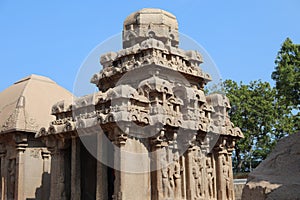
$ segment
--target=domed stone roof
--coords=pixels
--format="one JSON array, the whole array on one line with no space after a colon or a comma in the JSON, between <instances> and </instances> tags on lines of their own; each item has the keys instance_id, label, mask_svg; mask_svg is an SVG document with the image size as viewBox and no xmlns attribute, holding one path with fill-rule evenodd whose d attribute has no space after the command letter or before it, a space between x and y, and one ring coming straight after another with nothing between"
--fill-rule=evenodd
<instances>
[{"instance_id":1,"label":"domed stone roof","mask_svg":"<svg viewBox=\"0 0 300 200\"><path fill-rule=\"evenodd\" d=\"M123 48L127 48L141 42L146 39L150 38L154 38L159 40L166 44L170 44L172 46L178 46L179 41L178 34L178 23L176 17L172 14L166 11L160 9L148 8L143 9L131 14L126 18L124 22L123 35Z\"/></svg>"},{"instance_id":2,"label":"domed stone roof","mask_svg":"<svg viewBox=\"0 0 300 200\"><path fill-rule=\"evenodd\" d=\"M51 109L53 105L59 101L64 100L68 100L72 101L73 96L70 92L58 85L52 80L46 77L35 75L31 75L18 81L0 93L0 133L5 133L15 131L37 132L41 127L47 127L51 121L55 120L55 117L51 115Z\"/></svg>"}]
</instances>

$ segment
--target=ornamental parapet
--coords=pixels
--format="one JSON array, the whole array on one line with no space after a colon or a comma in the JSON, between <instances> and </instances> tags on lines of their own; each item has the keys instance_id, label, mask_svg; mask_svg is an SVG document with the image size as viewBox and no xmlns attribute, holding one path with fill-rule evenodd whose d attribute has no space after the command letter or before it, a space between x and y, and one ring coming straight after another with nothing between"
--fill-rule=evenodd
<instances>
[{"instance_id":1,"label":"ornamental parapet","mask_svg":"<svg viewBox=\"0 0 300 200\"><path fill-rule=\"evenodd\" d=\"M104 91L115 85L106 85L108 79L115 79L119 76L131 70L138 68L148 67L153 65L169 69L175 70L185 75L191 76L198 80L202 87L211 80L211 76L200 69L199 66L203 61L202 56L196 51L191 50L187 51L167 45L158 40L150 38L141 43L125 49L123 49L117 52L110 52L101 56L100 62L103 67L103 70L92 77L91 82L97 85L100 91Z\"/></svg>"},{"instance_id":2,"label":"ornamental parapet","mask_svg":"<svg viewBox=\"0 0 300 200\"><path fill-rule=\"evenodd\" d=\"M56 116L56 120L51 122L49 127L42 128L36 137L51 135L55 135L63 137L64 134L68 135L71 131L76 133L76 129L83 129L98 126L105 130L106 128L115 124L128 124L129 127L132 122L139 126L180 128L182 130L206 133L213 133L235 137L243 137L241 130L232 124L227 113L230 106L228 98L219 94L210 95L205 97L204 92L200 90L188 88L181 86L181 91L185 91L182 97L178 94L179 88L164 80L165 84L161 85L158 77L154 76L147 80L136 89L128 85L121 85L103 92L100 91L91 95L86 96L75 99L72 104L66 105L62 102L54 105L51 112ZM155 94L156 98L152 99L149 95L150 91ZM161 89L164 86L169 86L168 90ZM190 98L184 98L185 95Z\"/></svg>"}]
</instances>

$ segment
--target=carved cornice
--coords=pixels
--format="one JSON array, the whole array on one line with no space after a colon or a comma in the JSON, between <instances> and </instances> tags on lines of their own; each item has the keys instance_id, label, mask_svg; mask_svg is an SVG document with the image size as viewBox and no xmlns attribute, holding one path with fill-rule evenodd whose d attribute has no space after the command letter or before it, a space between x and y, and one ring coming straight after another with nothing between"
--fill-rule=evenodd
<instances>
[{"instance_id":1,"label":"carved cornice","mask_svg":"<svg viewBox=\"0 0 300 200\"><path fill-rule=\"evenodd\" d=\"M211 79L210 75L203 72L198 66L202 61L201 55L195 51L185 51L181 49L167 46L163 44L159 46L153 44L154 39L148 39L150 40L145 40L142 44L138 44L133 47L127 48L113 54L111 51L108 55L104 55L100 58L104 67L100 73L94 75L90 82L98 85L99 89L103 87L98 83L105 83L107 79L117 75L125 73L129 71L137 68L141 68L150 65L156 65L165 68L174 70L179 72L185 74L196 77L203 80L206 83L212 80ZM159 43L158 39L155 43Z\"/></svg>"},{"instance_id":2,"label":"carved cornice","mask_svg":"<svg viewBox=\"0 0 300 200\"><path fill-rule=\"evenodd\" d=\"M216 151L221 154L225 153L226 154L231 154L234 149L236 141L236 138L228 136L221 136L218 141L214 148L215 150Z\"/></svg>"}]
</instances>

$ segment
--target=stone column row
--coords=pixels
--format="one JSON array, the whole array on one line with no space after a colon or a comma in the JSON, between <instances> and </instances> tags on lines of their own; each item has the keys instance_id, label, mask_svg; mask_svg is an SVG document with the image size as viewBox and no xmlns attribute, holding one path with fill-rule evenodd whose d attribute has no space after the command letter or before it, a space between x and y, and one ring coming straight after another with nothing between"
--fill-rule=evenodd
<instances>
[{"instance_id":1,"label":"stone column row","mask_svg":"<svg viewBox=\"0 0 300 200\"><path fill-rule=\"evenodd\" d=\"M170 142L166 137L166 130L161 130L159 135L153 139L152 148L152 152L154 152L154 157L152 161L152 169L155 170L151 172L151 179L152 195L152 199L163 200L168 199L172 199L177 200L186 199L186 186L187 188L185 169L186 171L186 164L184 160L184 157L179 155L179 151L177 147L176 141L177 133L175 132L171 133Z\"/></svg>"},{"instance_id":2,"label":"stone column row","mask_svg":"<svg viewBox=\"0 0 300 200\"><path fill-rule=\"evenodd\" d=\"M229 200L234 199L233 177L231 156L234 144L232 140L229 141L227 138L221 137L212 152L207 153L201 149L201 143L196 143L196 145L191 145L186 152L181 158L182 162L177 163L175 158L172 163L165 165L168 161L168 143L163 137L165 134L163 130L160 135L153 140L155 141L152 146L152 150L155 154L152 165L158 169L151 173L152 189L152 199L163 200L167 199L194 200L206 199ZM183 168L183 175L177 181L177 186L175 176L178 168ZM177 187L180 180L181 188ZM176 158L176 153L172 152L172 153ZM172 175L170 177L170 170Z\"/></svg>"}]
</instances>

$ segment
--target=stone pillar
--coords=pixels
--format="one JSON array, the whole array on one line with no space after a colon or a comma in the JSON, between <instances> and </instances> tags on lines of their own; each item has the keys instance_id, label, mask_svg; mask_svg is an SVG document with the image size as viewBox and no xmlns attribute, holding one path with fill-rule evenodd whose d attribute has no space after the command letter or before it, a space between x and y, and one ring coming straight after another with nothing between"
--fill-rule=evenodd
<instances>
[{"instance_id":1,"label":"stone pillar","mask_svg":"<svg viewBox=\"0 0 300 200\"><path fill-rule=\"evenodd\" d=\"M224 156L223 152L219 152L217 151L215 155L216 157L216 166L217 184L217 199L220 200L225 200L226 198L226 190L224 186L225 186L225 179L223 177L223 165L222 160Z\"/></svg>"},{"instance_id":2,"label":"stone pillar","mask_svg":"<svg viewBox=\"0 0 300 200\"><path fill-rule=\"evenodd\" d=\"M50 191L50 169L50 152L46 150L43 150L42 152L43 166L42 183L42 189L43 187L42 195L42 199L49 199Z\"/></svg>"},{"instance_id":3,"label":"stone pillar","mask_svg":"<svg viewBox=\"0 0 300 200\"><path fill-rule=\"evenodd\" d=\"M16 185L15 192L15 199L18 200L24 200L24 162L24 153L26 149L27 145L28 144L22 143L17 143L16 146L17 153L16 160L16 174L15 187Z\"/></svg>"},{"instance_id":4,"label":"stone pillar","mask_svg":"<svg viewBox=\"0 0 300 200\"><path fill-rule=\"evenodd\" d=\"M53 150L52 148L49 148L49 149L51 153L51 171L50 176L51 174L50 183L50 200L55 200L57 196L57 187L58 171L59 165L58 167L59 161L58 163L59 158L58 158L59 156L56 148L54 146Z\"/></svg>"},{"instance_id":5,"label":"stone pillar","mask_svg":"<svg viewBox=\"0 0 300 200\"><path fill-rule=\"evenodd\" d=\"M106 145L105 147L102 137L107 137L103 134L105 133L100 133L96 136L98 137L97 142L98 147L97 150L97 176L96 195L96 199L99 200L107 200L109 199L108 194L108 186L107 171L107 167L98 160L102 158L102 156L107 156L102 154L107 153Z\"/></svg>"},{"instance_id":6,"label":"stone pillar","mask_svg":"<svg viewBox=\"0 0 300 200\"><path fill-rule=\"evenodd\" d=\"M1 145L0 154L1 164L0 168L1 166L1 197L0 195L1 200L6 200L7 198L6 199L7 193L7 172L6 155L6 151L4 145Z\"/></svg>"},{"instance_id":7,"label":"stone pillar","mask_svg":"<svg viewBox=\"0 0 300 200\"><path fill-rule=\"evenodd\" d=\"M56 147L57 148L52 149L51 152L52 161L51 162L51 183L50 200L56 200L61 199L59 200L64 200L66 199L65 190L64 163L64 152Z\"/></svg>"},{"instance_id":8,"label":"stone pillar","mask_svg":"<svg viewBox=\"0 0 300 200\"><path fill-rule=\"evenodd\" d=\"M186 190L187 196L187 200L192 200L196 199L195 190L196 185L194 180L195 172L193 172L193 161L194 153L196 149L192 146L190 147L189 147L185 154L186 160L185 159L186 165L186 178L187 192Z\"/></svg>"},{"instance_id":9,"label":"stone pillar","mask_svg":"<svg viewBox=\"0 0 300 200\"><path fill-rule=\"evenodd\" d=\"M153 139L152 152L154 152L154 155L153 160L151 164L152 165L151 167L153 171L151 173L151 177L152 181L151 186L152 192L151 190L152 198L153 199L160 200L164 199L168 192L168 187L166 187L168 180L167 166L162 166L167 164L166 155L166 153L163 147L168 145L164 144L163 138L165 137L165 131L161 129L160 134L160 135Z\"/></svg>"},{"instance_id":10,"label":"stone pillar","mask_svg":"<svg viewBox=\"0 0 300 200\"><path fill-rule=\"evenodd\" d=\"M43 150L42 152L43 166L43 173L50 173L50 152L48 151Z\"/></svg>"},{"instance_id":11,"label":"stone pillar","mask_svg":"<svg viewBox=\"0 0 300 200\"><path fill-rule=\"evenodd\" d=\"M206 173L207 185L206 189L207 193L207 199L216 199L217 190L216 185L216 166L214 157L210 152L206 157Z\"/></svg>"},{"instance_id":12,"label":"stone pillar","mask_svg":"<svg viewBox=\"0 0 300 200\"><path fill-rule=\"evenodd\" d=\"M182 162L182 158L179 154L177 147L177 145L174 146L176 146L174 150L173 148L170 153L172 158L171 162L169 166L169 170L171 171L170 175L173 180L174 180L173 191L173 196L175 200L180 200L185 199L185 194L183 188L183 187L185 184L185 180L183 175L185 172L185 164L186 163Z\"/></svg>"},{"instance_id":13,"label":"stone pillar","mask_svg":"<svg viewBox=\"0 0 300 200\"><path fill-rule=\"evenodd\" d=\"M231 152L227 154L228 158L228 164L229 168L228 166L229 170L228 174L229 186L229 199L235 200L233 199L235 199L234 188L233 177L232 162L232 157L231 159L232 154Z\"/></svg>"},{"instance_id":14,"label":"stone pillar","mask_svg":"<svg viewBox=\"0 0 300 200\"><path fill-rule=\"evenodd\" d=\"M199 146L194 146L189 148L186 154L186 160L187 186L188 190L187 193L187 198L188 200L201 199L208 199L208 193L207 188L208 190L207 183L208 184L206 179L207 175L206 157Z\"/></svg>"},{"instance_id":15,"label":"stone pillar","mask_svg":"<svg viewBox=\"0 0 300 200\"><path fill-rule=\"evenodd\" d=\"M117 147L114 151L114 159L115 173L114 192L114 197L113 195L114 200L123 200L124 188L124 187L126 183L125 176L125 172L121 170L124 169L124 161L123 163L124 155L124 147L126 143L127 138L127 134L125 133L117 127L115 127L114 130L115 141L114 142Z\"/></svg>"},{"instance_id":16,"label":"stone pillar","mask_svg":"<svg viewBox=\"0 0 300 200\"><path fill-rule=\"evenodd\" d=\"M80 139L73 136L71 144L72 145L71 148L72 153L71 154L71 200L80 200L81 196L81 182L80 156Z\"/></svg>"},{"instance_id":17,"label":"stone pillar","mask_svg":"<svg viewBox=\"0 0 300 200\"><path fill-rule=\"evenodd\" d=\"M187 169L185 161L185 157L184 154L181 158L181 162L183 166L183 170L182 181L183 181L182 186L182 197L184 200L187 199L187 184L186 171L186 167Z\"/></svg>"},{"instance_id":18,"label":"stone pillar","mask_svg":"<svg viewBox=\"0 0 300 200\"><path fill-rule=\"evenodd\" d=\"M233 175L232 158L232 151L234 150L235 144L235 139L233 138L229 138L231 139L227 139L227 150L228 154L226 155L229 157L227 157L229 168L229 176L230 184L229 182L230 188L230 199L235 199L234 186L233 179Z\"/></svg>"},{"instance_id":19,"label":"stone pillar","mask_svg":"<svg viewBox=\"0 0 300 200\"><path fill-rule=\"evenodd\" d=\"M233 184L233 182L232 167L230 154L228 154L226 140L225 138L220 138L219 145L215 150L216 164L217 185L217 199L220 200L230 200L234 199Z\"/></svg>"}]
</instances>

